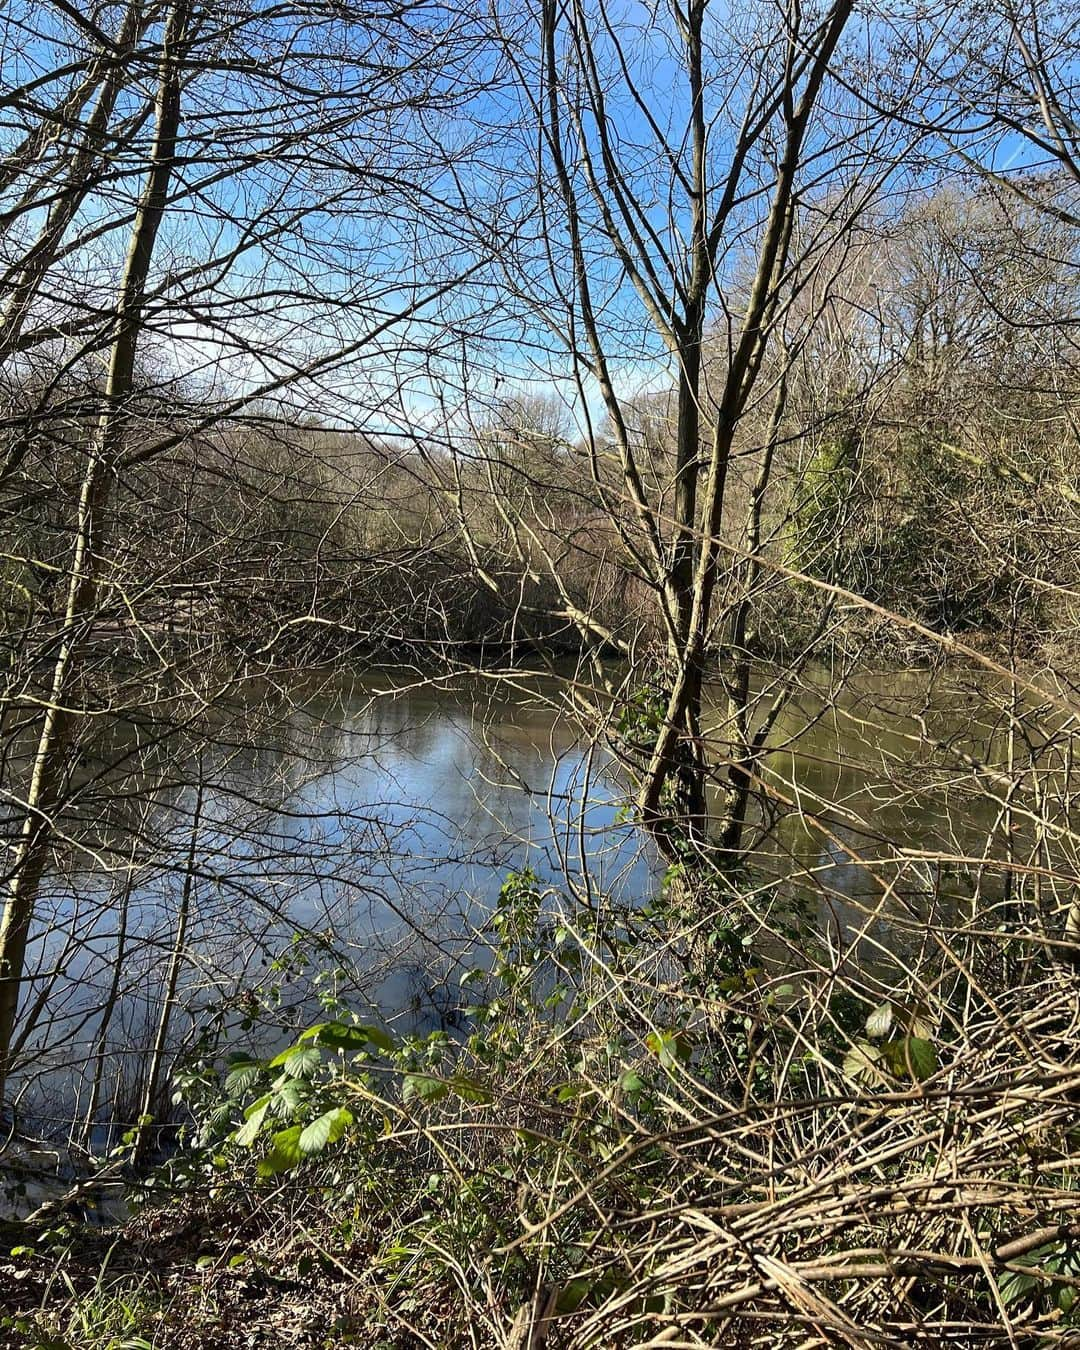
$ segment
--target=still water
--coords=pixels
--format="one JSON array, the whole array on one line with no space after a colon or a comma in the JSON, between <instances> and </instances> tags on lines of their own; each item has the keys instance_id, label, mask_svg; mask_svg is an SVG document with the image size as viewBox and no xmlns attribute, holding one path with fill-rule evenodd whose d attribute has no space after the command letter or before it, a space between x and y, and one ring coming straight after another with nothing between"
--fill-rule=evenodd
<instances>
[{"instance_id":1,"label":"still water","mask_svg":"<svg viewBox=\"0 0 1080 1350\"><path fill-rule=\"evenodd\" d=\"M21 1117L43 1135L74 1117L131 1119L138 1113L147 1053L160 1022L170 967L178 972L166 1030L170 1057L182 1056L208 1037L246 1038L265 1048L318 1013L319 999L331 995L402 1028L453 1022L460 973L473 962L507 872L529 865L548 890L548 906L637 904L656 891L663 868L619 810L624 794L608 757L568 714L565 685L546 677L522 677L515 689L478 678L451 686L403 674L390 678L296 680L286 692L258 694L197 753L164 760L118 795L115 780L84 794L82 835L42 897L31 987L42 1012L26 1046ZM981 685L912 671L858 676L835 698L820 671L784 709L773 727L767 777L769 805L751 824L755 866L750 908L767 926L798 899L802 921L827 946L859 950L867 961L904 953L902 916L939 899L941 865L918 857L919 851L977 860L1001 849L1001 811L969 766L1002 762L1005 706ZM725 721L719 696L709 726L722 748ZM774 690L759 692L762 716Z\"/></svg>"}]
</instances>

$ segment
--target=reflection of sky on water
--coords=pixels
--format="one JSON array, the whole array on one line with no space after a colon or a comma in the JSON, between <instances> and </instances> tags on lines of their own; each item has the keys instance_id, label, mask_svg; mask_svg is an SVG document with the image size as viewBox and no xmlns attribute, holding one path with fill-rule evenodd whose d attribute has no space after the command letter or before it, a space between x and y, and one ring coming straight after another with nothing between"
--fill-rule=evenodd
<instances>
[{"instance_id":1,"label":"reflection of sky on water","mask_svg":"<svg viewBox=\"0 0 1080 1350\"><path fill-rule=\"evenodd\" d=\"M216 1006L234 1002L239 987L279 985L281 1021L304 1022L319 1011L311 996L311 977L319 967L343 971L339 984L346 1002L413 1025L428 1023L454 1001L459 962L474 945L509 871L529 865L545 885L564 891L588 874L590 886L629 899L648 890L651 873L632 828L616 825L615 788L549 709L474 705L466 695L419 690L377 700L361 687L294 712L277 745L203 754L205 785L199 816L183 1001L200 1012L177 1011L170 1039L183 1046ZM36 1053L33 1071L57 1118L73 1093L86 1098L87 1065L93 1062L100 1008L114 983L118 949L123 955L109 1045L131 1051L110 1090L122 1097L125 1073L134 1084L158 1014L183 888L197 793L191 787L163 796L166 833L126 896L119 850L97 853L112 867L110 876L92 862L67 883L50 882L31 954L37 990L48 988L47 1053ZM314 962L306 971L273 969L297 931Z\"/></svg>"},{"instance_id":2,"label":"reflection of sky on water","mask_svg":"<svg viewBox=\"0 0 1080 1350\"><path fill-rule=\"evenodd\" d=\"M617 792L600 755L578 742L550 705L422 686L376 698L361 683L298 698L257 747L237 735L201 760L206 782L197 839L183 993L169 1038L182 1049L221 1007L233 1026L246 1006L238 991L279 986L276 1020L297 1024L318 1015L311 982L316 969L338 969L341 996L351 1006L411 1025L429 1024L451 1010L461 962L468 961L508 872L526 865L560 895L575 887L629 903L654 890L658 873L632 828L617 823ZM814 925L842 947L854 943L867 961L896 944L890 921L904 909L924 913L933 887L925 868L907 867L881 913L867 913L867 900L881 891L871 873L894 845L933 846L947 827L975 840L988 826L987 803L924 791L926 777L915 763L905 700L928 703L924 679L891 676L824 710L811 691L786 713L775 738L790 743L769 762L774 784L828 824L824 832L791 814L770 831L755 861L776 885L759 909L782 911L793 895L811 896ZM36 1048L32 1069L61 1117L74 1094L85 1101L97 1043L98 1011L117 976L117 1010L109 1026L110 1096L130 1099L156 1021L184 884L196 791L189 787L163 792L123 914L125 844L86 855L74 881L50 883L42 898L32 995L48 992L48 1054ZM970 747L986 736L965 709L938 695L937 716ZM312 966L273 968L300 929ZM911 776L911 792L897 791L901 770Z\"/></svg>"}]
</instances>

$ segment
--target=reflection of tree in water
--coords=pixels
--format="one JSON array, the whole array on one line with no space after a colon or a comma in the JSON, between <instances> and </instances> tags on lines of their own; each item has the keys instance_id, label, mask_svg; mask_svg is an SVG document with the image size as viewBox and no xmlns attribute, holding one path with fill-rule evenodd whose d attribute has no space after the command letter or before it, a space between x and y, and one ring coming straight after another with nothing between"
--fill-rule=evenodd
<instances>
[{"instance_id":1,"label":"reflection of tree in water","mask_svg":"<svg viewBox=\"0 0 1080 1350\"><path fill-rule=\"evenodd\" d=\"M554 877L561 863L548 812L571 820L580 754L559 771L565 779L529 796L519 786L541 768L550 779L553 717L442 690L373 697L365 689L328 686L299 690L294 699L249 699L155 745L135 720L86 747L70 819L74 822L47 878L30 957L41 1014L23 1020L20 1113L43 1129L75 1110L84 1121L136 1118L132 1104L155 1078L158 1111L167 1093L168 1071L149 1053L168 1013L162 1052L170 1062L212 1031L228 1039L249 1021L248 1034L263 1044L318 1012L316 981L332 971L335 993L350 1006L422 1026L451 1014L456 986L449 976L462 952L474 942L505 871L532 856ZM166 997L175 966L173 999Z\"/></svg>"},{"instance_id":2,"label":"reflection of tree in water","mask_svg":"<svg viewBox=\"0 0 1080 1350\"><path fill-rule=\"evenodd\" d=\"M614 828L619 786L552 707L479 697L473 688L422 687L376 696L364 686L327 682L280 699L251 699L161 745L144 746L146 729L128 724L129 753L117 754L117 737L86 758L72 819L76 822L43 889L40 924L32 952L35 1000L20 1048L24 1064L20 1111L44 1129L75 1109L81 1120L133 1119L149 1075L186 891L188 911L163 1056L169 1062L211 1036L271 1049L283 1031L319 1016L318 996L330 987L348 1007L414 1028L453 1023L459 963L481 937L504 875L526 863L559 892L631 902L655 890L658 877L631 825ZM922 678L864 681L839 705L824 701L811 682L784 715L789 746L770 760L777 793L796 793L799 806L759 822L757 911L766 952L770 929L804 923L814 961L882 971L912 958L925 919L947 921L971 884L930 865L896 861L896 847L938 847L947 820L969 848L992 825L986 804L957 820L962 790L948 754L912 753L918 717L935 727L943 746L986 757L993 752L993 727L973 723L966 698ZM156 1067L158 1112L167 1096L168 1065ZM920 791L899 791L905 773Z\"/></svg>"},{"instance_id":3,"label":"reflection of tree in water","mask_svg":"<svg viewBox=\"0 0 1080 1350\"><path fill-rule=\"evenodd\" d=\"M118 1056L129 1065L159 1020L161 999L187 898L176 1002L184 1014L174 1018L168 1041L172 1049L189 1043L209 1010L230 1005L240 987L272 962L291 932L333 928L343 912L381 901L381 885L369 863L392 854L393 831L353 802L304 800L310 785L333 768L331 737L286 701L280 709L254 699L158 743L134 721L87 749L74 790L69 832L54 852L31 949L33 999L23 1019L19 1048L28 1064L21 1085L24 1115L32 1101L76 1093L90 1114L109 1113L106 1064ZM369 757L377 750L372 730L358 727L349 739ZM111 1096L124 1097L131 1072L124 1069Z\"/></svg>"}]
</instances>

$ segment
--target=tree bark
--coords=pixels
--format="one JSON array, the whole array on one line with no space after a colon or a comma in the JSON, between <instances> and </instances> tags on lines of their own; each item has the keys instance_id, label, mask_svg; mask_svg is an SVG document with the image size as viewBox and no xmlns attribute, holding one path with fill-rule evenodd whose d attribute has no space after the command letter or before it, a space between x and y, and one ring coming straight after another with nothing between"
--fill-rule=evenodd
<instances>
[{"instance_id":1,"label":"tree bark","mask_svg":"<svg viewBox=\"0 0 1080 1350\"><path fill-rule=\"evenodd\" d=\"M102 513L108 502L123 442L128 403L133 389L138 341L142 326L144 293L173 172L180 118L181 80L179 57L191 19L190 0L177 0L167 19L159 71L154 134L149 169L136 211L116 309L103 407L88 453L80 492L67 595L60 636L24 807L25 811L0 924L0 1104L4 1099L11 1067L10 1056L25 971L25 956L39 887L47 862L57 808L61 803L79 721L73 697L81 649L93 625L100 557L98 544Z\"/></svg>"}]
</instances>

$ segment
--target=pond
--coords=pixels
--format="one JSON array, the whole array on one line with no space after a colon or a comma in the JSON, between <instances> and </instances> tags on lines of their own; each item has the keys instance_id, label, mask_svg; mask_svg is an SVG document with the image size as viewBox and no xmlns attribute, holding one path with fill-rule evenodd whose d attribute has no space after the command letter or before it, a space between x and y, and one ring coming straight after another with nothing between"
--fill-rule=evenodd
<instances>
[{"instance_id":1,"label":"pond","mask_svg":"<svg viewBox=\"0 0 1080 1350\"><path fill-rule=\"evenodd\" d=\"M365 678L305 677L257 694L196 753L140 763L139 780L87 776L81 840L44 887L31 959L33 996L43 1011L24 1048L19 1121L43 1137L81 1118L83 1140L101 1146L103 1121L136 1117L172 964L178 977L165 1035L170 1059L216 1036L270 1048L288 1026L311 1020L329 996L404 1028L453 1023L460 974L473 961L506 874L529 865L547 888L552 909L585 897L615 906L639 903L658 889L663 869L623 813L620 786L603 749L586 739L567 712L566 686L552 677L521 674L511 686L478 676L449 683L402 672ZM754 874L747 884L763 923L795 911L821 941L869 962L904 950L902 917L941 897L941 864L919 853L975 860L1002 847L1001 810L970 768L1003 759L1006 701L990 697L983 681L934 678L922 671L856 675L835 698L828 671L809 676L772 728L768 810L753 822ZM709 728L723 741L723 701L718 695Z\"/></svg>"}]
</instances>

